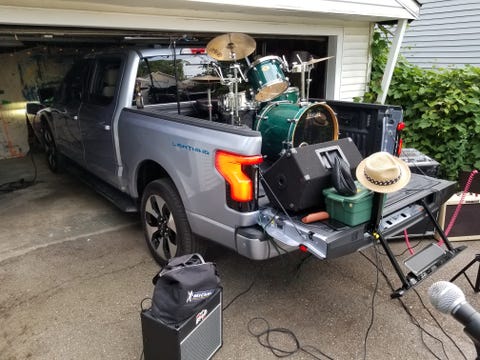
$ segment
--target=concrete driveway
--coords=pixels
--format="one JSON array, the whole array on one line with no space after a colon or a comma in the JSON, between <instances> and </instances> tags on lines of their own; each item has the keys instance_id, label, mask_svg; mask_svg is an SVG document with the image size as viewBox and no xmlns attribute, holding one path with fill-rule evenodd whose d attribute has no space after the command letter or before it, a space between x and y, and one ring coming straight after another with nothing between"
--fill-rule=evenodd
<instances>
[{"instance_id":1,"label":"concrete driveway","mask_svg":"<svg viewBox=\"0 0 480 360\"><path fill-rule=\"evenodd\" d=\"M43 157L37 157L38 182L31 187L0 195L0 359L139 359L142 352L142 338L139 313L142 299L151 295L153 290L151 278L159 269L149 255L137 216L122 213L69 175L52 175L44 166ZM470 241L466 250L416 288L417 293L410 291L401 299L413 317L409 316L399 301L390 299L390 287L380 274L378 281L376 268L360 253L324 262L298 253L261 262L251 261L219 246L212 247L206 259L216 261L224 288L224 305L251 286L250 290L235 301L224 311L223 346L213 359L276 359L271 351L261 346L246 328L252 318L261 317L267 320L272 328L287 328L295 334L301 345L320 359L328 359L311 346L336 359L464 359L456 346L471 360L476 354L471 341L463 334L461 325L449 315L440 314L430 306L426 292L431 283L440 280L448 280L480 251L480 243ZM32 168L29 159L0 162L0 173L28 177ZM457 282L473 306L480 309L480 300L462 277ZM273 346L291 350L294 344L290 338L275 332L270 339ZM378 258L390 279L399 286L389 263L379 248ZM315 359L311 355L299 350L288 359ZM396 253L404 252L405 246L400 240L393 244ZM364 251L364 255L375 261L376 253L373 248ZM475 281L476 265L469 274ZM451 340L440 329L436 321L445 329ZM262 323L256 322L255 330L261 330Z\"/></svg>"}]
</instances>

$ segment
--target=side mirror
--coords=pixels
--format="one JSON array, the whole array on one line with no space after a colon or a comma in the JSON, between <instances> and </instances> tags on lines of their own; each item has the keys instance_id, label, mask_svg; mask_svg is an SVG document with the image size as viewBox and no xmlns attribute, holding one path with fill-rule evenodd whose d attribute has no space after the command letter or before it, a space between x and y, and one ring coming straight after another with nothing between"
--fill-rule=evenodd
<instances>
[{"instance_id":1,"label":"side mirror","mask_svg":"<svg viewBox=\"0 0 480 360\"><path fill-rule=\"evenodd\" d=\"M41 109L45 108L45 105L38 103L30 102L26 104L26 113L30 115L36 115Z\"/></svg>"}]
</instances>

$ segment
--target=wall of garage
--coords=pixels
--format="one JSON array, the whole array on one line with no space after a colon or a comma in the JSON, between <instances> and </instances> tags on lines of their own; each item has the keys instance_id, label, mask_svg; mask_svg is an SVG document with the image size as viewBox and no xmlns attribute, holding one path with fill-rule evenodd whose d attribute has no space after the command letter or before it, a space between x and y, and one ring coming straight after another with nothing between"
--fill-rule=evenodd
<instances>
[{"instance_id":1,"label":"wall of garage","mask_svg":"<svg viewBox=\"0 0 480 360\"><path fill-rule=\"evenodd\" d=\"M41 47L1 54L0 55L0 159L12 158L25 156L29 150L28 135L25 110L26 101L38 101L37 90L42 87L54 86L61 80L65 72L70 66L74 53L64 53L64 49L60 47Z\"/></svg>"}]
</instances>

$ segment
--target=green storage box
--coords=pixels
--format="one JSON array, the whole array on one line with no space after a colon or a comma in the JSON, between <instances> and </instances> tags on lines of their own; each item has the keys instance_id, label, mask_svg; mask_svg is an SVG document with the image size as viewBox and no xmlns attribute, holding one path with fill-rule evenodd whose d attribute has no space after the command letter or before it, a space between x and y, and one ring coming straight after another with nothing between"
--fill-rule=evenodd
<instances>
[{"instance_id":1,"label":"green storage box","mask_svg":"<svg viewBox=\"0 0 480 360\"><path fill-rule=\"evenodd\" d=\"M322 190L325 197L326 209L332 219L336 220L349 226L355 226L367 222L371 219L373 192L367 189L357 182L356 181L357 190L357 194L352 196L343 196L337 193L334 187Z\"/></svg>"}]
</instances>

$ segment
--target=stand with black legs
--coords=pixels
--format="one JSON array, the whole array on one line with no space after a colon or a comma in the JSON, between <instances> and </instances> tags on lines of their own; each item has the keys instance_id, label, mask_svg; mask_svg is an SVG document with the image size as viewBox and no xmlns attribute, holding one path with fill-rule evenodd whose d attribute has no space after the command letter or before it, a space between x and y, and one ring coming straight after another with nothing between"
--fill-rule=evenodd
<instances>
[{"instance_id":1,"label":"stand with black legs","mask_svg":"<svg viewBox=\"0 0 480 360\"><path fill-rule=\"evenodd\" d=\"M462 269L453 277L450 280L450 282L454 282L456 279L462 275L464 275L468 282L472 288L476 293L480 292L480 254L476 254L474 259ZM478 268L475 283L474 285L471 280L468 276L466 272L467 270L477 262L479 263L479 267Z\"/></svg>"},{"instance_id":2,"label":"stand with black legs","mask_svg":"<svg viewBox=\"0 0 480 360\"><path fill-rule=\"evenodd\" d=\"M372 214L369 232L375 241L379 241L385 251L387 256L399 278L402 284L402 286L391 294L392 298L400 297L405 292L427 277L442 265L449 261L465 248L465 246L454 248L423 199L418 203L423 207L446 246L446 250L434 242L410 257L404 263L411 271L407 274L405 274L393 253L388 243L379 230L381 221L385 194L375 192L372 205ZM479 280L477 275L477 290Z\"/></svg>"}]
</instances>

